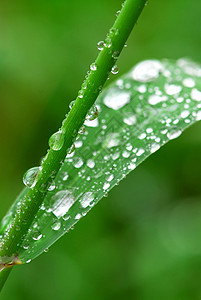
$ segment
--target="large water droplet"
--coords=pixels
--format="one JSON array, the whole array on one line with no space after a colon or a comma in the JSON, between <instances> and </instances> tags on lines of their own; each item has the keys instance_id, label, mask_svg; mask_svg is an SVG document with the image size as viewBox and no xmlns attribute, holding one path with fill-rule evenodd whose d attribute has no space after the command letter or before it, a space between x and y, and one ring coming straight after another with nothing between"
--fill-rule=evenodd
<instances>
[{"instance_id":1,"label":"large water droplet","mask_svg":"<svg viewBox=\"0 0 201 300\"><path fill-rule=\"evenodd\" d=\"M82 195L81 199L79 200L83 208L87 208L92 203L94 199L94 194L91 192L86 192L86 193Z\"/></svg>"},{"instance_id":2,"label":"large water droplet","mask_svg":"<svg viewBox=\"0 0 201 300\"><path fill-rule=\"evenodd\" d=\"M138 81L141 82L148 82L153 80L154 79L158 78L160 72L162 72L164 68L162 64L159 61L155 60L146 60L136 65L134 69L132 71L132 75L133 79Z\"/></svg>"},{"instance_id":3,"label":"large water droplet","mask_svg":"<svg viewBox=\"0 0 201 300\"><path fill-rule=\"evenodd\" d=\"M200 91L195 88L191 91L191 98L196 101L201 101L201 91Z\"/></svg>"},{"instance_id":4,"label":"large water droplet","mask_svg":"<svg viewBox=\"0 0 201 300\"><path fill-rule=\"evenodd\" d=\"M117 110L121 108L126 105L126 104L130 102L130 93L128 92L118 91L111 89L110 89L107 94L105 98L104 99L104 104L110 108Z\"/></svg>"},{"instance_id":5,"label":"large water droplet","mask_svg":"<svg viewBox=\"0 0 201 300\"><path fill-rule=\"evenodd\" d=\"M64 190L56 193L50 200L50 207L53 214L58 218L60 218L64 216L69 210L74 203L75 202L75 198L72 192L68 190Z\"/></svg>"},{"instance_id":6,"label":"large water droplet","mask_svg":"<svg viewBox=\"0 0 201 300\"><path fill-rule=\"evenodd\" d=\"M59 131L55 133L50 137L49 142L49 146L52 150L57 151L61 149L64 143L64 133L61 131Z\"/></svg>"},{"instance_id":7,"label":"large water droplet","mask_svg":"<svg viewBox=\"0 0 201 300\"><path fill-rule=\"evenodd\" d=\"M23 183L28 187L33 188L35 186L36 182L36 178L42 168L40 167L34 167L30 169L25 172L23 179Z\"/></svg>"}]
</instances>

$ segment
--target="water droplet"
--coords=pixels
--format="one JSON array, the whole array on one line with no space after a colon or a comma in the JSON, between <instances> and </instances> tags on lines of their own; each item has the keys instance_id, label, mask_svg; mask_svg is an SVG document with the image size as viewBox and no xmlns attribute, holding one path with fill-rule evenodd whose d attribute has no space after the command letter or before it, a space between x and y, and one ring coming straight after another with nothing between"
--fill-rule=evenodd
<instances>
[{"instance_id":1,"label":"water droplet","mask_svg":"<svg viewBox=\"0 0 201 300\"><path fill-rule=\"evenodd\" d=\"M114 179L114 175L112 174L108 175L109 176L105 179L109 182L112 181Z\"/></svg>"},{"instance_id":2,"label":"water droplet","mask_svg":"<svg viewBox=\"0 0 201 300\"><path fill-rule=\"evenodd\" d=\"M123 107L128 103L130 102L130 93L128 92L118 91L111 89L110 89L103 101L106 106L115 110L117 110Z\"/></svg>"},{"instance_id":3,"label":"water droplet","mask_svg":"<svg viewBox=\"0 0 201 300\"><path fill-rule=\"evenodd\" d=\"M105 182L103 186L104 191L105 190L109 189L110 185L110 183L106 182Z\"/></svg>"},{"instance_id":4,"label":"water droplet","mask_svg":"<svg viewBox=\"0 0 201 300\"><path fill-rule=\"evenodd\" d=\"M52 180L52 182L48 188L48 191L53 191L56 187L54 180L53 182Z\"/></svg>"},{"instance_id":5,"label":"water droplet","mask_svg":"<svg viewBox=\"0 0 201 300\"><path fill-rule=\"evenodd\" d=\"M156 143L152 144L151 147L150 152L153 153L157 151L160 147L160 145Z\"/></svg>"},{"instance_id":6,"label":"water droplet","mask_svg":"<svg viewBox=\"0 0 201 300\"><path fill-rule=\"evenodd\" d=\"M144 149L140 148L139 149L136 154L137 156L141 156L145 151Z\"/></svg>"},{"instance_id":7,"label":"water droplet","mask_svg":"<svg viewBox=\"0 0 201 300\"><path fill-rule=\"evenodd\" d=\"M159 61L155 60L146 60L136 65L134 69L132 71L132 76L134 80L141 82L148 82L158 78L160 72L162 72L164 68L162 64Z\"/></svg>"},{"instance_id":8,"label":"water droplet","mask_svg":"<svg viewBox=\"0 0 201 300\"><path fill-rule=\"evenodd\" d=\"M200 91L195 88L191 91L191 98L196 101L201 101L201 91Z\"/></svg>"},{"instance_id":9,"label":"water droplet","mask_svg":"<svg viewBox=\"0 0 201 300\"><path fill-rule=\"evenodd\" d=\"M116 65L115 64L112 68L111 73L115 75L116 74L118 74L119 70L118 66Z\"/></svg>"},{"instance_id":10,"label":"water droplet","mask_svg":"<svg viewBox=\"0 0 201 300\"><path fill-rule=\"evenodd\" d=\"M172 84L165 84L165 91L168 95L172 95L180 93L180 92L182 89L182 87L178 85Z\"/></svg>"},{"instance_id":11,"label":"water droplet","mask_svg":"<svg viewBox=\"0 0 201 300\"><path fill-rule=\"evenodd\" d=\"M99 123L97 118L93 120L85 120L84 124L89 127L98 127Z\"/></svg>"},{"instance_id":12,"label":"water droplet","mask_svg":"<svg viewBox=\"0 0 201 300\"><path fill-rule=\"evenodd\" d=\"M61 222L58 220L57 220L52 224L51 228L55 231L58 231L61 227Z\"/></svg>"},{"instance_id":13,"label":"water droplet","mask_svg":"<svg viewBox=\"0 0 201 300\"><path fill-rule=\"evenodd\" d=\"M96 106L97 105L93 105L89 111L86 117L86 119L91 121L97 118L98 116L98 110Z\"/></svg>"},{"instance_id":14,"label":"water droplet","mask_svg":"<svg viewBox=\"0 0 201 300\"><path fill-rule=\"evenodd\" d=\"M94 199L94 194L91 192L86 192L86 193L82 195L81 199L79 200L83 208L88 208L86 207L90 206Z\"/></svg>"},{"instance_id":15,"label":"water droplet","mask_svg":"<svg viewBox=\"0 0 201 300\"><path fill-rule=\"evenodd\" d=\"M119 56L119 52L118 51L114 51L112 55L112 58L116 60L116 58L117 60Z\"/></svg>"},{"instance_id":16,"label":"water droplet","mask_svg":"<svg viewBox=\"0 0 201 300\"><path fill-rule=\"evenodd\" d=\"M191 78L185 78L183 81L183 85L187 87L191 88L195 86L195 81Z\"/></svg>"},{"instance_id":17,"label":"water droplet","mask_svg":"<svg viewBox=\"0 0 201 300\"><path fill-rule=\"evenodd\" d=\"M138 138L141 140L145 138L146 138L146 133L142 133Z\"/></svg>"},{"instance_id":18,"label":"water droplet","mask_svg":"<svg viewBox=\"0 0 201 300\"><path fill-rule=\"evenodd\" d=\"M83 144L83 142L78 140L78 141L75 142L74 145L75 143L75 148L81 148Z\"/></svg>"},{"instance_id":19,"label":"water droplet","mask_svg":"<svg viewBox=\"0 0 201 300\"><path fill-rule=\"evenodd\" d=\"M105 39L104 43L105 47L110 48L112 44L111 38L109 36Z\"/></svg>"},{"instance_id":20,"label":"water droplet","mask_svg":"<svg viewBox=\"0 0 201 300\"><path fill-rule=\"evenodd\" d=\"M171 140L176 138L180 136L182 132L182 130L176 126L175 126L171 128L167 134L167 137Z\"/></svg>"},{"instance_id":21,"label":"water droplet","mask_svg":"<svg viewBox=\"0 0 201 300\"><path fill-rule=\"evenodd\" d=\"M23 179L23 183L28 187L33 188L35 186L36 182L37 175L38 175L42 168L40 167L34 167L30 169L25 172Z\"/></svg>"},{"instance_id":22,"label":"water droplet","mask_svg":"<svg viewBox=\"0 0 201 300\"><path fill-rule=\"evenodd\" d=\"M26 264L30 263L31 261L31 259L28 259L26 262Z\"/></svg>"},{"instance_id":23,"label":"water droplet","mask_svg":"<svg viewBox=\"0 0 201 300\"><path fill-rule=\"evenodd\" d=\"M94 160L90 159L87 161L87 166L90 168L94 168L95 164Z\"/></svg>"},{"instance_id":24,"label":"water droplet","mask_svg":"<svg viewBox=\"0 0 201 300\"><path fill-rule=\"evenodd\" d=\"M136 164L132 162L128 165L128 169L130 170L134 170L136 168Z\"/></svg>"},{"instance_id":25,"label":"water droplet","mask_svg":"<svg viewBox=\"0 0 201 300\"><path fill-rule=\"evenodd\" d=\"M38 230L34 230L32 236L33 239L36 240L40 240L42 237L42 235L40 231Z\"/></svg>"},{"instance_id":26,"label":"water droplet","mask_svg":"<svg viewBox=\"0 0 201 300\"><path fill-rule=\"evenodd\" d=\"M201 120L201 111L198 111L196 117L196 119L197 121Z\"/></svg>"},{"instance_id":27,"label":"water droplet","mask_svg":"<svg viewBox=\"0 0 201 300\"><path fill-rule=\"evenodd\" d=\"M123 151L122 155L124 158L128 158L129 157L131 153L125 150L126 151Z\"/></svg>"},{"instance_id":28,"label":"water droplet","mask_svg":"<svg viewBox=\"0 0 201 300\"><path fill-rule=\"evenodd\" d=\"M80 134L80 135L85 133L86 129L84 125L79 129L78 134Z\"/></svg>"},{"instance_id":29,"label":"water droplet","mask_svg":"<svg viewBox=\"0 0 201 300\"><path fill-rule=\"evenodd\" d=\"M50 202L49 204L51 209L49 210L58 218L60 218L64 216L69 210L74 203L75 202L75 198L72 192L68 190L58 191L50 200Z\"/></svg>"},{"instance_id":30,"label":"water droplet","mask_svg":"<svg viewBox=\"0 0 201 300\"><path fill-rule=\"evenodd\" d=\"M97 44L98 51L99 50L103 50L104 46L104 42L103 41L99 41Z\"/></svg>"},{"instance_id":31,"label":"water droplet","mask_svg":"<svg viewBox=\"0 0 201 300\"><path fill-rule=\"evenodd\" d=\"M69 149L68 152L68 154L72 154L75 150L75 144L73 143Z\"/></svg>"},{"instance_id":32,"label":"water droplet","mask_svg":"<svg viewBox=\"0 0 201 300\"><path fill-rule=\"evenodd\" d=\"M136 116L132 113L128 114L127 115L124 119L123 118L124 123L130 126L136 124L137 120Z\"/></svg>"},{"instance_id":33,"label":"water droplet","mask_svg":"<svg viewBox=\"0 0 201 300\"><path fill-rule=\"evenodd\" d=\"M95 71L97 70L97 66L96 63L92 63L90 66L90 70Z\"/></svg>"},{"instance_id":34,"label":"water droplet","mask_svg":"<svg viewBox=\"0 0 201 300\"><path fill-rule=\"evenodd\" d=\"M71 110L74 104L75 104L75 100L74 100L69 103L69 107Z\"/></svg>"},{"instance_id":35,"label":"water droplet","mask_svg":"<svg viewBox=\"0 0 201 300\"><path fill-rule=\"evenodd\" d=\"M148 99L148 103L152 105L155 105L159 103L167 100L169 98L166 96L161 96L155 95L151 95Z\"/></svg>"},{"instance_id":36,"label":"water droplet","mask_svg":"<svg viewBox=\"0 0 201 300\"><path fill-rule=\"evenodd\" d=\"M119 10L116 12L116 16L118 16L119 15L121 11Z\"/></svg>"},{"instance_id":37,"label":"water droplet","mask_svg":"<svg viewBox=\"0 0 201 300\"><path fill-rule=\"evenodd\" d=\"M187 118L189 116L190 112L187 110L185 110L181 112L181 117L183 118Z\"/></svg>"},{"instance_id":38,"label":"water droplet","mask_svg":"<svg viewBox=\"0 0 201 300\"><path fill-rule=\"evenodd\" d=\"M59 131L55 133L49 138L49 146L52 150L57 151L61 149L64 143L64 133L61 131Z\"/></svg>"},{"instance_id":39,"label":"water droplet","mask_svg":"<svg viewBox=\"0 0 201 300\"><path fill-rule=\"evenodd\" d=\"M79 157L75 157L73 161L73 164L75 168L80 168L83 164L83 162L81 158Z\"/></svg>"},{"instance_id":40,"label":"water droplet","mask_svg":"<svg viewBox=\"0 0 201 300\"><path fill-rule=\"evenodd\" d=\"M76 213L75 219L78 220L83 216L79 213L77 215Z\"/></svg>"},{"instance_id":41,"label":"water droplet","mask_svg":"<svg viewBox=\"0 0 201 300\"><path fill-rule=\"evenodd\" d=\"M120 143L120 138L118 133L109 133L111 134L107 134L105 137L105 138L103 142L103 147L106 148L110 148L118 146Z\"/></svg>"}]
</instances>

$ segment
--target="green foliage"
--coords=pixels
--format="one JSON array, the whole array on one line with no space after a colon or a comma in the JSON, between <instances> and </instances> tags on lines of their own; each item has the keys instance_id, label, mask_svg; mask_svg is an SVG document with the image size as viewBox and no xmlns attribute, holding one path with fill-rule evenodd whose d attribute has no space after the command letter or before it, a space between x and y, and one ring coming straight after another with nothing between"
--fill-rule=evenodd
<instances>
[{"instance_id":1,"label":"green foliage","mask_svg":"<svg viewBox=\"0 0 201 300\"><path fill-rule=\"evenodd\" d=\"M200 66L186 59L181 59L175 62L168 60L159 61L155 60L144 61L135 66L130 72L117 80L99 96L96 104L99 112L98 118L85 121L86 130L75 142L75 151L67 156L39 211L22 244L18 254L23 262L29 262L44 251L62 235L74 226L80 218L86 215L89 210L130 172L144 160L167 142L181 135L182 131L195 122L201 119L201 94L199 90L201 84L200 79ZM8 214L8 219L15 214L18 203ZM24 191L17 202L23 199ZM7 221L5 217L3 227Z\"/></svg>"}]
</instances>

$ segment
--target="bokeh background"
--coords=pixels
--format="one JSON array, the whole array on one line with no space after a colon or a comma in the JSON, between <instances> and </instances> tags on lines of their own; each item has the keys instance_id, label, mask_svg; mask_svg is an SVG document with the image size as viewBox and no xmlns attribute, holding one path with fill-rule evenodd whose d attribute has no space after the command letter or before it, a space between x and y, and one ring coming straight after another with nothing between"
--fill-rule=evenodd
<instances>
[{"instance_id":1,"label":"bokeh background","mask_svg":"<svg viewBox=\"0 0 201 300\"><path fill-rule=\"evenodd\" d=\"M125 299L152 300L201 300L201 124L197 124L186 131L178 140L172 141L162 149L154 154L132 173L75 226L75 230L67 234L51 247L49 252L44 254L28 265L17 267L13 270L0 297L5 300L65 299L78 300L90 299L97 300ZM8 208L22 188L22 176L27 169L38 164L41 158L46 152L48 137L57 130L68 109L68 103L74 99L89 66L98 53L96 43L104 38L115 17L115 13L121 6L121 0L72 1L66 0L37 0L33 1L19 0L2 0L0 7L0 124L1 131L0 148L0 218L4 215ZM110 81L115 79L131 68L138 61L149 58L170 58L189 57L200 63L201 29L200 23L201 5L200 0L170 0L166 1L150 0L128 42L128 46L123 52L118 63L120 70L119 74L112 77Z\"/></svg>"}]
</instances>

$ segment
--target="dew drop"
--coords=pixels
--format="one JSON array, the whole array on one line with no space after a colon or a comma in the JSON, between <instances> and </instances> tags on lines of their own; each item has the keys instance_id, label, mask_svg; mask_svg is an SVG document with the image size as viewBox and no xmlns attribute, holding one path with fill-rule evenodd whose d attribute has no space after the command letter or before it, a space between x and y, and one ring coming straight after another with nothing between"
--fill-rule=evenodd
<instances>
[{"instance_id":1,"label":"dew drop","mask_svg":"<svg viewBox=\"0 0 201 300\"><path fill-rule=\"evenodd\" d=\"M195 88L191 91L191 98L196 101L201 101L201 91L200 91Z\"/></svg>"},{"instance_id":2,"label":"dew drop","mask_svg":"<svg viewBox=\"0 0 201 300\"><path fill-rule=\"evenodd\" d=\"M191 88L195 86L195 81L191 78L185 78L183 81L183 85L187 87Z\"/></svg>"},{"instance_id":3,"label":"dew drop","mask_svg":"<svg viewBox=\"0 0 201 300\"><path fill-rule=\"evenodd\" d=\"M36 182L37 175L38 175L41 170L41 167L34 167L26 171L23 178L23 182L25 185L26 186L32 188L35 186Z\"/></svg>"},{"instance_id":4,"label":"dew drop","mask_svg":"<svg viewBox=\"0 0 201 300\"><path fill-rule=\"evenodd\" d=\"M106 182L105 182L103 186L103 189L106 190L110 187L110 183Z\"/></svg>"},{"instance_id":5,"label":"dew drop","mask_svg":"<svg viewBox=\"0 0 201 300\"><path fill-rule=\"evenodd\" d=\"M97 66L96 63L92 63L90 66L90 70L95 71L97 70Z\"/></svg>"},{"instance_id":6,"label":"dew drop","mask_svg":"<svg viewBox=\"0 0 201 300\"><path fill-rule=\"evenodd\" d=\"M152 144L151 147L150 152L153 153L157 151L160 147L160 145L156 143Z\"/></svg>"},{"instance_id":7,"label":"dew drop","mask_svg":"<svg viewBox=\"0 0 201 300\"><path fill-rule=\"evenodd\" d=\"M179 128L175 126L176 127L172 127L167 134L167 137L171 140L176 138L180 136L182 132L183 131Z\"/></svg>"},{"instance_id":8,"label":"dew drop","mask_svg":"<svg viewBox=\"0 0 201 300\"><path fill-rule=\"evenodd\" d=\"M79 157L75 157L73 161L73 164L75 168L80 168L83 164L83 162L81 158Z\"/></svg>"},{"instance_id":9,"label":"dew drop","mask_svg":"<svg viewBox=\"0 0 201 300\"><path fill-rule=\"evenodd\" d=\"M69 210L74 203L75 202L75 198L72 192L68 190L64 190L56 193L50 200L50 207L53 214L58 218L60 218L64 216Z\"/></svg>"},{"instance_id":10,"label":"dew drop","mask_svg":"<svg viewBox=\"0 0 201 300\"><path fill-rule=\"evenodd\" d=\"M61 222L58 220L57 220L52 224L51 228L55 231L58 231L61 227Z\"/></svg>"},{"instance_id":11,"label":"dew drop","mask_svg":"<svg viewBox=\"0 0 201 300\"><path fill-rule=\"evenodd\" d=\"M117 60L119 56L119 52L118 51L114 51L112 55L112 58L116 60L116 58Z\"/></svg>"},{"instance_id":12,"label":"dew drop","mask_svg":"<svg viewBox=\"0 0 201 300\"><path fill-rule=\"evenodd\" d=\"M42 235L40 231L38 230L34 230L34 231L32 236L33 240L40 240L42 237Z\"/></svg>"},{"instance_id":13,"label":"dew drop","mask_svg":"<svg viewBox=\"0 0 201 300\"><path fill-rule=\"evenodd\" d=\"M71 110L74 104L75 104L75 100L74 100L69 103L69 107Z\"/></svg>"},{"instance_id":14,"label":"dew drop","mask_svg":"<svg viewBox=\"0 0 201 300\"><path fill-rule=\"evenodd\" d=\"M136 116L133 114L131 113L129 114L123 119L124 123L130 126L134 125L135 123L136 125L137 120Z\"/></svg>"},{"instance_id":15,"label":"dew drop","mask_svg":"<svg viewBox=\"0 0 201 300\"><path fill-rule=\"evenodd\" d=\"M94 199L94 194L91 192L85 192L87 193L83 194L82 198L79 200L83 208L87 208L89 205L90 207L90 205Z\"/></svg>"},{"instance_id":16,"label":"dew drop","mask_svg":"<svg viewBox=\"0 0 201 300\"><path fill-rule=\"evenodd\" d=\"M75 144L73 143L69 149L68 152L68 154L72 154L75 150Z\"/></svg>"},{"instance_id":17,"label":"dew drop","mask_svg":"<svg viewBox=\"0 0 201 300\"><path fill-rule=\"evenodd\" d=\"M86 119L90 121L95 120L98 116L98 110L95 104L94 104L89 111L86 117Z\"/></svg>"},{"instance_id":18,"label":"dew drop","mask_svg":"<svg viewBox=\"0 0 201 300\"><path fill-rule=\"evenodd\" d=\"M145 151L144 149L140 148L139 149L136 154L137 156L141 156Z\"/></svg>"},{"instance_id":19,"label":"dew drop","mask_svg":"<svg viewBox=\"0 0 201 300\"><path fill-rule=\"evenodd\" d=\"M118 74L119 70L118 66L116 65L115 64L112 68L111 73L115 75L116 74Z\"/></svg>"},{"instance_id":20,"label":"dew drop","mask_svg":"<svg viewBox=\"0 0 201 300\"><path fill-rule=\"evenodd\" d=\"M131 73L134 80L141 82L148 82L153 80L154 79L158 78L160 72L162 72L164 68L162 64L159 61L155 60L146 60L136 65L132 71L132 73Z\"/></svg>"},{"instance_id":21,"label":"dew drop","mask_svg":"<svg viewBox=\"0 0 201 300\"><path fill-rule=\"evenodd\" d=\"M111 134L107 134L103 142L103 147L106 148L110 148L118 146L120 143L120 138L118 133L109 133Z\"/></svg>"},{"instance_id":22,"label":"dew drop","mask_svg":"<svg viewBox=\"0 0 201 300\"><path fill-rule=\"evenodd\" d=\"M130 93L128 92L118 91L111 89L110 89L108 93L104 99L103 101L106 106L115 110L117 110L123 107L128 103L130 102Z\"/></svg>"},{"instance_id":23,"label":"dew drop","mask_svg":"<svg viewBox=\"0 0 201 300\"><path fill-rule=\"evenodd\" d=\"M187 118L189 116L190 112L187 110L185 110L181 112L181 117L183 118Z\"/></svg>"},{"instance_id":24,"label":"dew drop","mask_svg":"<svg viewBox=\"0 0 201 300\"><path fill-rule=\"evenodd\" d=\"M130 170L134 170L136 168L136 164L132 162L128 165L128 169Z\"/></svg>"},{"instance_id":25,"label":"dew drop","mask_svg":"<svg viewBox=\"0 0 201 300\"><path fill-rule=\"evenodd\" d=\"M94 160L90 159L87 161L87 166L92 169L93 167L94 169L95 164Z\"/></svg>"},{"instance_id":26,"label":"dew drop","mask_svg":"<svg viewBox=\"0 0 201 300\"><path fill-rule=\"evenodd\" d=\"M104 46L104 42L103 41L99 41L97 44L98 51L99 50L103 50Z\"/></svg>"},{"instance_id":27,"label":"dew drop","mask_svg":"<svg viewBox=\"0 0 201 300\"><path fill-rule=\"evenodd\" d=\"M52 150L57 151L61 149L64 143L64 133L61 131L59 131L55 133L49 138L49 146Z\"/></svg>"},{"instance_id":28,"label":"dew drop","mask_svg":"<svg viewBox=\"0 0 201 300\"><path fill-rule=\"evenodd\" d=\"M180 92L182 89L182 87L178 85L172 84L165 84L165 91L168 95L172 95L180 93Z\"/></svg>"}]
</instances>

